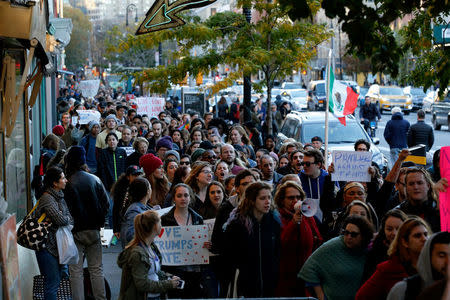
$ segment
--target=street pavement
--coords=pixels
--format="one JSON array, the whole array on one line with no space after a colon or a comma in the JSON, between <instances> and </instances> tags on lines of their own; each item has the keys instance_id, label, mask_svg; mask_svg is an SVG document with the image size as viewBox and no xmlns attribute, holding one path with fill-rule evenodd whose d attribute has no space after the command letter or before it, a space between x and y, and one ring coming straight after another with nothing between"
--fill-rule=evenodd
<instances>
[{"instance_id":1,"label":"street pavement","mask_svg":"<svg viewBox=\"0 0 450 300\"><path fill-rule=\"evenodd\" d=\"M117 265L117 258L122 249L120 241L116 245L108 248L103 248L103 261L104 275L109 284L111 291L111 299L114 300L118 299L120 289L121 273L121 269Z\"/></svg>"}]
</instances>

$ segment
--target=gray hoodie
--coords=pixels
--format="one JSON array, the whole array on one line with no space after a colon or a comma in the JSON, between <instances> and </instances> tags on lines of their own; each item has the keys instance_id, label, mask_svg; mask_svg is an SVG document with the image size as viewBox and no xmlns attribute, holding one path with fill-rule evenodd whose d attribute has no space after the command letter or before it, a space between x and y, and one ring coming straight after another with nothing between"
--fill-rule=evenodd
<instances>
[{"instance_id":1,"label":"gray hoodie","mask_svg":"<svg viewBox=\"0 0 450 300\"><path fill-rule=\"evenodd\" d=\"M431 263L431 244L437 233L435 233L427 240L422 250L418 259L417 266L417 270L422 282L421 290L422 290L434 283L432 268ZM388 295L387 300L404 300L407 287L407 283L406 278L404 280L396 283L393 287Z\"/></svg>"}]
</instances>

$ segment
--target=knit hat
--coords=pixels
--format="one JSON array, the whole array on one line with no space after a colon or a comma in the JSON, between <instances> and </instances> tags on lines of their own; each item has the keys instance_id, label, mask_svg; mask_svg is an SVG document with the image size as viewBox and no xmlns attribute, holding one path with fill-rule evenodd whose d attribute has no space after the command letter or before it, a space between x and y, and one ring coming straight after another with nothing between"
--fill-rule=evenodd
<instances>
[{"instance_id":1,"label":"knit hat","mask_svg":"<svg viewBox=\"0 0 450 300\"><path fill-rule=\"evenodd\" d=\"M94 120L91 120L88 124L89 131L91 131L94 126L96 125L100 126L99 122Z\"/></svg>"},{"instance_id":2,"label":"knit hat","mask_svg":"<svg viewBox=\"0 0 450 300\"><path fill-rule=\"evenodd\" d=\"M84 147L80 146L72 146L69 150L68 155L67 153L66 161L70 163L71 164L80 166L86 164L86 152Z\"/></svg>"},{"instance_id":3,"label":"knit hat","mask_svg":"<svg viewBox=\"0 0 450 300\"><path fill-rule=\"evenodd\" d=\"M134 165L130 165L126 170L126 174L127 176L132 175L139 175L143 173L142 169L138 166Z\"/></svg>"},{"instance_id":4,"label":"knit hat","mask_svg":"<svg viewBox=\"0 0 450 300\"><path fill-rule=\"evenodd\" d=\"M322 138L318 136L313 136L315 137L311 138L311 142L312 142L316 141L323 142Z\"/></svg>"},{"instance_id":5,"label":"knit hat","mask_svg":"<svg viewBox=\"0 0 450 300\"><path fill-rule=\"evenodd\" d=\"M173 146L173 142L171 137L169 136L163 136L158 141L156 145L156 151L157 151L162 147L167 148L167 150L172 150Z\"/></svg>"},{"instance_id":6,"label":"knit hat","mask_svg":"<svg viewBox=\"0 0 450 300\"><path fill-rule=\"evenodd\" d=\"M150 153L143 155L139 160L139 165L143 168L145 173L147 176L151 175L154 171L162 165L163 165L162 161L157 157L154 155Z\"/></svg>"},{"instance_id":7,"label":"knit hat","mask_svg":"<svg viewBox=\"0 0 450 300\"><path fill-rule=\"evenodd\" d=\"M192 163L196 162L197 160L206 150L201 148L196 149L193 153L192 152L191 159Z\"/></svg>"},{"instance_id":8,"label":"knit hat","mask_svg":"<svg viewBox=\"0 0 450 300\"><path fill-rule=\"evenodd\" d=\"M58 136L62 136L64 134L65 130L63 126L61 125L57 125L53 127L52 132L54 134Z\"/></svg>"},{"instance_id":9,"label":"knit hat","mask_svg":"<svg viewBox=\"0 0 450 300\"><path fill-rule=\"evenodd\" d=\"M113 119L117 124L117 119L114 114L110 114L105 118L104 122L106 123L109 121L107 120Z\"/></svg>"},{"instance_id":10,"label":"knit hat","mask_svg":"<svg viewBox=\"0 0 450 300\"><path fill-rule=\"evenodd\" d=\"M399 113L403 112L402 111L400 107L394 107L395 108L392 108L391 112L393 113L391 114Z\"/></svg>"},{"instance_id":11,"label":"knit hat","mask_svg":"<svg viewBox=\"0 0 450 300\"><path fill-rule=\"evenodd\" d=\"M211 142L209 141L202 141L199 146L199 148L201 148L207 150L212 150L213 148L213 146Z\"/></svg>"},{"instance_id":12,"label":"knit hat","mask_svg":"<svg viewBox=\"0 0 450 300\"><path fill-rule=\"evenodd\" d=\"M164 156L164 160L166 160L168 156L172 155L176 157L177 161L180 161L180 154L175 150L169 150L168 152L167 150Z\"/></svg>"}]
</instances>

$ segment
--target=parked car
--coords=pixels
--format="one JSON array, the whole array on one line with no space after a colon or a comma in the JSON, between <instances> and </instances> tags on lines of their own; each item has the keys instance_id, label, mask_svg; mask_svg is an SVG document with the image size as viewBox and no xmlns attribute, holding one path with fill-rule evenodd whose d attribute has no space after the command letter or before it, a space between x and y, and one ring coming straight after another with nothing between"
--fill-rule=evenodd
<instances>
[{"instance_id":1,"label":"parked car","mask_svg":"<svg viewBox=\"0 0 450 300\"><path fill-rule=\"evenodd\" d=\"M412 103L413 105L412 109L413 111L417 110L422 109L423 105L424 97L425 99L426 93L422 90L424 89L419 87L419 88L408 86L403 89L403 90L405 94L406 95L412 99Z\"/></svg>"},{"instance_id":2,"label":"parked car","mask_svg":"<svg viewBox=\"0 0 450 300\"><path fill-rule=\"evenodd\" d=\"M450 125L450 91L448 88L444 93L444 95L436 100L431 106L432 123L435 130L440 130L442 125ZM450 131L450 126L449 129Z\"/></svg>"},{"instance_id":3,"label":"parked car","mask_svg":"<svg viewBox=\"0 0 450 300\"><path fill-rule=\"evenodd\" d=\"M331 114L329 116L329 134L328 149L330 152L334 150L345 150L354 151L354 144L358 139L363 139L371 143L370 151L372 152L373 156L372 160L377 164L384 175L388 173L387 160L376 145L380 143L379 138L370 138L358 120L353 116L349 114L346 118L346 126L340 123L338 119ZM311 138L315 136L320 136L324 141L325 133L325 112L294 112L287 115L282 127L277 136L276 149L279 149L284 140L288 138L292 138L304 144L311 142Z\"/></svg>"},{"instance_id":4,"label":"parked car","mask_svg":"<svg viewBox=\"0 0 450 300\"><path fill-rule=\"evenodd\" d=\"M302 85L298 83L290 82L284 82L281 84L281 88L285 90L298 89L303 89Z\"/></svg>"},{"instance_id":5,"label":"parked car","mask_svg":"<svg viewBox=\"0 0 450 300\"><path fill-rule=\"evenodd\" d=\"M406 96L401 88L396 86L381 86L377 84L373 84L369 89L367 94L371 99L375 103L379 106L380 113L383 113L384 109L390 111L394 107L400 107L404 113L404 114L408 115L412 109L412 99Z\"/></svg>"},{"instance_id":6,"label":"parked car","mask_svg":"<svg viewBox=\"0 0 450 300\"><path fill-rule=\"evenodd\" d=\"M318 81L313 81L309 82L308 87L308 106L310 107L314 107L316 111L317 110L325 110L326 100L326 92L325 81L323 80L316 80Z\"/></svg>"},{"instance_id":7,"label":"parked car","mask_svg":"<svg viewBox=\"0 0 450 300\"><path fill-rule=\"evenodd\" d=\"M282 93L282 96L286 97L288 96L290 100L292 107L293 110L300 111L305 111L308 109L307 104L307 91L304 89L289 89L291 90L287 90Z\"/></svg>"}]
</instances>

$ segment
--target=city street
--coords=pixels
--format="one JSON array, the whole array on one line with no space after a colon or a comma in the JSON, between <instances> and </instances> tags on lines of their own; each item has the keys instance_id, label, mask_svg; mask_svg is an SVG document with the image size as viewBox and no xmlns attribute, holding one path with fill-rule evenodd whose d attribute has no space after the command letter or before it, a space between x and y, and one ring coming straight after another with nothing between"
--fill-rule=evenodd
<instances>
[{"instance_id":1,"label":"city street","mask_svg":"<svg viewBox=\"0 0 450 300\"><path fill-rule=\"evenodd\" d=\"M391 118L391 114L384 112L381 120L378 124L378 128L376 132L376 137L380 138L380 143L378 147L386 157L389 157L389 146L385 140L383 135L385 127L387 123ZM444 146L450 145L450 132L447 126L442 126L440 131L434 131L434 144L431 150L431 153ZM417 122L417 116L416 112L412 112L408 115L404 115L404 119L406 119L411 125ZM431 115L427 113L426 118L426 123L432 126L431 121ZM357 109L355 115L359 117L359 109Z\"/></svg>"}]
</instances>

